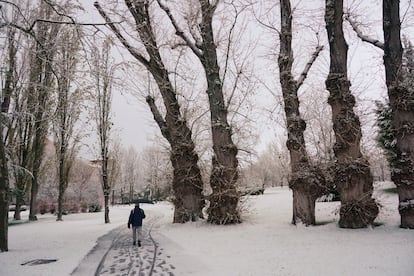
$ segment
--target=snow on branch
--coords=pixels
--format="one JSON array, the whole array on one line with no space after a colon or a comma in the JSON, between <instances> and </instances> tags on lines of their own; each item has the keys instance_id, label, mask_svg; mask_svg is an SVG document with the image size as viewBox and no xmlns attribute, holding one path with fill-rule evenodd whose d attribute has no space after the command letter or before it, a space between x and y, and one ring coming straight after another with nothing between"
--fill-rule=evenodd
<instances>
[{"instance_id":1,"label":"snow on branch","mask_svg":"<svg viewBox=\"0 0 414 276\"><path fill-rule=\"evenodd\" d=\"M183 39L188 47L191 49L196 56L201 57L202 53L198 46L190 40L190 39L178 25L177 21L176 20L172 14L170 9L164 4L159 0L157 0L157 1L159 5L164 11L166 13L175 29L177 35Z\"/></svg>"},{"instance_id":2,"label":"snow on branch","mask_svg":"<svg viewBox=\"0 0 414 276\"><path fill-rule=\"evenodd\" d=\"M306 65L297 82L297 89L301 88L300 87L303 83L306 78L308 73L316 59L320 53L323 49L323 46L317 46L315 51L312 55L310 59Z\"/></svg>"},{"instance_id":3,"label":"snow on branch","mask_svg":"<svg viewBox=\"0 0 414 276\"><path fill-rule=\"evenodd\" d=\"M64 25L90 26L96 26L107 25L109 22L103 23L86 23L78 22L72 17L64 13L60 12L56 9L55 4L49 1L45 0L45 3L49 5L58 16L65 17L69 20L64 21L58 20L42 19L40 18L36 19L27 27L10 22L5 22L0 24L0 28L6 26L10 26L14 28L18 29L25 33L29 34L33 36L33 30L37 23L44 23ZM17 4L9 1L1 0L0 3L11 5L14 7L23 18L26 23L29 23L22 12L20 8ZM113 23L122 23L120 22L110 22ZM4 6L0 5L0 9Z\"/></svg>"},{"instance_id":4,"label":"snow on branch","mask_svg":"<svg viewBox=\"0 0 414 276\"><path fill-rule=\"evenodd\" d=\"M144 57L134 48L133 48L122 34L102 8L98 2L97 0L94 4L95 8L98 10L99 14L103 17L107 24L122 44L123 44L133 57L134 57L145 66L148 68L149 66L149 61Z\"/></svg>"},{"instance_id":5,"label":"snow on branch","mask_svg":"<svg viewBox=\"0 0 414 276\"><path fill-rule=\"evenodd\" d=\"M154 98L149 95L146 97L146 101L149 106L154 118L160 129L163 136L164 136L168 141L170 137L170 133L166 122L163 118L160 112L155 104Z\"/></svg>"},{"instance_id":6,"label":"snow on branch","mask_svg":"<svg viewBox=\"0 0 414 276\"><path fill-rule=\"evenodd\" d=\"M359 28L357 22L351 19L348 13L347 15L346 13L345 18L350 24L352 28L360 39L365 42L369 43L383 50L384 50L384 43L376 39L370 37L362 33L362 32Z\"/></svg>"}]
</instances>

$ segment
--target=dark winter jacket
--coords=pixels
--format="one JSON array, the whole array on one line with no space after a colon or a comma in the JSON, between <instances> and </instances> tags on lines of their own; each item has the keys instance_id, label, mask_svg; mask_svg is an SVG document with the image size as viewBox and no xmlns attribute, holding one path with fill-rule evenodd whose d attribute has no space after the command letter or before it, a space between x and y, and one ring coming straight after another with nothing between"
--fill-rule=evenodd
<instances>
[{"instance_id":1,"label":"dark winter jacket","mask_svg":"<svg viewBox=\"0 0 414 276\"><path fill-rule=\"evenodd\" d=\"M142 226L142 221L145 217L145 213L144 212L141 208L137 207L136 207L131 211L128 222L128 228L131 225L135 227Z\"/></svg>"}]
</instances>

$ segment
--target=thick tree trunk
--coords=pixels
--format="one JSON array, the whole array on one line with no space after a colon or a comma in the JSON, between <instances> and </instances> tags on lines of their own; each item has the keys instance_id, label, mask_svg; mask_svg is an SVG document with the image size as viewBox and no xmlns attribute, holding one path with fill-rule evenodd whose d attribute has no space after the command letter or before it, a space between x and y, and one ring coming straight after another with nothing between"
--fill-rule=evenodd
<instances>
[{"instance_id":1,"label":"thick tree trunk","mask_svg":"<svg viewBox=\"0 0 414 276\"><path fill-rule=\"evenodd\" d=\"M165 120L161 115L156 106L152 97L148 96L146 100L150 108L155 120L159 127L163 136L167 139L171 147L170 159L174 170L172 188L173 188L175 209L174 214L174 223L182 223L195 220L199 217L202 217L202 209L204 205L202 193L203 187L200 170L198 164L198 156L196 153L191 131L181 113L178 99L172 84L169 78L167 68L162 60L155 36L152 29L151 20L149 13L149 3L145 1L134 1L126 0L125 2L136 23L138 35L142 42L150 59L149 60L134 49L126 40L114 24L108 23L112 30L121 42L126 48L152 75L161 93L166 112ZM97 2L95 2L95 6L101 15L107 22L111 21Z\"/></svg>"},{"instance_id":2,"label":"thick tree trunk","mask_svg":"<svg viewBox=\"0 0 414 276\"><path fill-rule=\"evenodd\" d=\"M181 115L180 108L177 98L164 66L158 52L152 52L153 62L151 63L149 69L153 76L160 90L166 110L165 120L161 115L156 106L152 97L147 96L147 102L164 138L166 138L171 147L170 159L173 167L173 181L172 185L174 197L174 214L173 223L183 223L196 220L203 217L202 210L204 206L204 202L202 193L203 189L203 184L200 171L198 164L198 158L192 138L192 134L185 120Z\"/></svg>"},{"instance_id":3,"label":"thick tree trunk","mask_svg":"<svg viewBox=\"0 0 414 276\"><path fill-rule=\"evenodd\" d=\"M204 206L204 202L202 194L203 186L200 170L198 164L198 155L196 154L191 132L184 120L180 120L178 115L180 111L177 101L170 103L170 111L167 110L165 121L161 116L156 106L152 97L148 96L147 102L153 114L155 120L159 126L163 135L171 145L170 159L173 167L173 181L172 185L174 197L174 214L173 223L184 223L188 221L193 221L203 217L202 210ZM165 88L161 91L163 95L170 95L175 98L174 92L165 90L171 85L166 79L165 85L158 85ZM169 103L168 97L164 97L164 103Z\"/></svg>"},{"instance_id":4,"label":"thick tree trunk","mask_svg":"<svg viewBox=\"0 0 414 276\"><path fill-rule=\"evenodd\" d=\"M287 146L290 153L290 161L292 176L288 186L293 190L293 214L292 223L302 222L306 225L315 225L315 200L321 195L325 181L323 175L316 170L312 170L309 163L304 136L304 132L306 128L306 123L301 117L299 110L299 101L297 92L300 84L294 78L292 72L292 65L294 61L292 47L292 16L290 0L280 0L281 22L281 30L279 34L280 42L280 49L278 61L280 76L288 134ZM315 53L314 61L321 50Z\"/></svg>"},{"instance_id":5,"label":"thick tree trunk","mask_svg":"<svg viewBox=\"0 0 414 276\"><path fill-rule=\"evenodd\" d=\"M208 222L215 224L233 224L241 222L238 206L240 194L236 189L236 183L238 175L236 165L231 165L231 161L225 159L221 164L214 155L213 157L212 164L213 166L210 178L210 184L213 191L209 198L210 204L208 211ZM234 145L234 149L229 149L233 151L237 151ZM234 159L233 157L228 159Z\"/></svg>"},{"instance_id":6,"label":"thick tree trunk","mask_svg":"<svg viewBox=\"0 0 414 276\"><path fill-rule=\"evenodd\" d=\"M311 194L307 194L306 192L299 189L292 189L293 193L293 213L292 224L296 224L301 221L305 226L311 225L316 225L315 212L315 202L317 198Z\"/></svg>"},{"instance_id":7,"label":"thick tree trunk","mask_svg":"<svg viewBox=\"0 0 414 276\"><path fill-rule=\"evenodd\" d=\"M198 164L198 158L192 138L192 134L185 120L182 116L177 98L171 83L168 77L168 73L165 68L158 52L151 53L154 62L150 63L149 69L152 73L161 93L166 111L165 120L161 115L154 103L154 99L148 96L147 101L155 120L160 128L162 134L167 140L171 147L170 159L173 167L173 181L172 185L174 197L174 223L183 223L196 220L203 217L202 210L204 203L202 192L203 188L203 184L200 171Z\"/></svg>"},{"instance_id":8,"label":"thick tree trunk","mask_svg":"<svg viewBox=\"0 0 414 276\"><path fill-rule=\"evenodd\" d=\"M391 170L391 178L396 185L399 196L399 210L401 218L400 227L414 229L414 94L408 90L404 83L404 78L402 74L402 59L403 51L401 42L401 38L399 6L399 1L383 0L383 20L384 42L384 62L386 74L386 81L390 105L392 112L392 127L394 131L394 136L396 140L396 157L390 162Z\"/></svg>"},{"instance_id":9,"label":"thick tree trunk","mask_svg":"<svg viewBox=\"0 0 414 276\"><path fill-rule=\"evenodd\" d=\"M197 165L198 156L194 153L194 149L185 149L182 147L176 150L173 149L171 155L171 161L173 165L174 171L173 181L172 185L174 194L174 203L175 207L174 214L174 223L183 223L189 221L195 221L199 218L203 218L202 210L204 203L202 195L203 185L200 171Z\"/></svg>"},{"instance_id":10,"label":"thick tree trunk","mask_svg":"<svg viewBox=\"0 0 414 276\"><path fill-rule=\"evenodd\" d=\"M199 57L204 69L207 82L207 93L209 101L212 135L213 148L214 154L212 158L212 171L210 177L210 184L212 189L212 193L209 198L210 202L210 206L208 210L208 222L216 224L232 224L241 222L238 206L240 194L236 189L236 185L238 178L238 161L237 156L238 150L232 139L232 131L227 119L228 110L224 100L222 80L220 78L220 69L218 65L216 48L214 37L212 24L215 7L207 1L200 1L202 14L201 35L203 40L201 45L202 55Z\"/></svg>"},{"instance_id":11,"label":"thick tree trunk","mask_svg":"<svg viewBox=\"0 0 414 276\"><path fill-rule=\"evenodd\" d=\"M212 137L214 154L212 158L212 171L210 177L210 184L212 189L212 193L209 198L210 204L208 211L208 221L215 224L232 224L241 222L238 206L240 194L236 189L236 185L238 177L238 164L237 155L238 149L234 144L231 137L231 129L227 121L227 110L224 104L221 83L218 73L218 65L216 73L211 75L207 74L208 82L208 91L210 106L212 130ZM206 68L206 72L213 68Z\"/></svg>"},{"instance_id":12,"label":"thick tree trunk","mask_svg":"<svg viewBox=\"0 0 414 276\"><path fill-rule=\"evenodd\" d=\"M328 77L326 81L326 86L330 94L328 101L332 108L332 118L336 141L334 147L334 152L337 159L337 168L335 180L339 189L341 196L341 202L339 226L343 228L362 228L372 224L378 213L378 208L376 203L372 196L373 185L372 187L373 178L370 172L368 160L362 155L360 150L361 130L360 122L358 116L354 113L355 99L350 90L350 83L347 78L347 53L348 47L345 40L342 27L343 19L343 0L326 0L325 19L330 48L330 69Z\"/></svg>"}]
</instances>

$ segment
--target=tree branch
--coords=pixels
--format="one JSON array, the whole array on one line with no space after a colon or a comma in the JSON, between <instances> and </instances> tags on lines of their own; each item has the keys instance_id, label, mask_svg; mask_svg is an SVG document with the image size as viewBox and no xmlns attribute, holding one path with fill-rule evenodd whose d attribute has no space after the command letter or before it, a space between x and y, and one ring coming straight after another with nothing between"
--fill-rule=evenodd
<instances>
[{"instance_id":1,"label":"tree branch","mask_svg":"<svg viewBox=\"0 0 414 276\"><path fill-rule=\"evenodd\" d=\"M85 26L99 26L111 24L118 24L122 23L122 21L114 22L96 23L83 23L71 21L72 22L64 21L57 21L42 19L36 19L30 28L31 30L37 22L42 22L56 24L74 25Z\"/></svg>"},{"instance_id":2,"label":"tree branch","mask_svg":"<svg viewBox=\"0 0 414 276\"><path fill-rule=\"evenodd\" d=\"M231 27L229 32L226 50L226 54L224 70L222 81L224 82L225 81L228 67L228 64L230 52L230 48L232 41L231 37L232 37L237 21L239 14L239 13L237 10L237 9L234 4L232 6L237 14L234 16L234 20ZM237 77L236 81L237 83L238 75Z\"/></svg>"},{"instance_id":3,"label":"tree branch","mask_svg":"<svg viewBox=\"0 0 414 276\"><path fill-rule=\"evenodd\" d=\"M153 115L154 119L157 123L160 129L163 136L169 141L170 136L170 132L169 131L166 123L158 109L156 105L155 104L154 98L149 95L146 98L146 102L147 102Z\"/></svg>"},{"instance_id":4,"label":"tree branch","mask_svg":"<svg viewBox=\"0 0 414 276\"><path fill-rule=\"evenodd\" d=\"M306 78L308 73L316 59L320 53L323 49L323 46L317 46L315 51L312 55L310 59L306 65L298 80L297 79L297 84L296 86L298 90L300 87L303 83Z\"/></svg>"},{"instance_id":5,"label":"tree branch","mask_svg":"<svg viewBox=\"0 0 414 276\"><path fill-rule=\"evenodd\" d=\"M4 23L0 24L0 28L4 27L5 26L10 26L20 30L26 33L31 34L36 24L39 22L49 23L54 24L69 25L90 26L95 26L108 25L108 23L112 23L117 24L122 23L122 21L117 22L95 23L86 23L76 22L74 18L65 14L61 13L57 11L53 4L48 1L45 1L48 5L52 7L56 14L63 17L67 17L70 21L59 21L44 19L36 19L32 22L28 28L12 23ZM14 6L23 17L27 23L29 23L25 17L24 17L22 11L21 13L20 7L15 4L8 1L0 0L0 3L10 4L10 5ZM0 4L0 8L1 10L1 6Z\"/></svg>"},{"instance_id":6,"label":"tree branch","mask_svg":"<svg viewBox=\"0 0 414 276\"><path fill-rule=\"evenodd\" d=\"M166 5L162 4L160 0L157 0L157 1L159 5L164 11L166 13L170 20L176 31L176 35L177 35L183 39L188 47L191 49L196 56L200 57L202 56L202 52L198 46L189 39L189 38L180 27L179 27L177 22L172 14L170 10Z\"/></svg>"},{"instance_id":7,"label":"tree branch","mask_svg":"<svg viewBox=\"0 0 414 276\"><path fill-rule=\"evenodd\" d=\"M104 19L107 24L119 40L130 53L130 54L134 57L146 67L148 68L149 66L149 61L143 56L135 49L133 48L122 34L102 8L98 2L97 0L94 4L95 8L97 9L99 13Z\"/></svg>"},{"instance_id":8,"label":"tree branch","mask_svg":"<svg viewBox=\"0 0 414 276\"><path fill-rule=\"evenodd\" d=\"M352 28L360 39L365 42L369 43L383 50L384 50L384 43L376 39L368 37L369 36L364 35L357 25L357 22L353 21L348 14L346 16L345 14L345 19L349 22Z\"/></svg>"}]
</instances>

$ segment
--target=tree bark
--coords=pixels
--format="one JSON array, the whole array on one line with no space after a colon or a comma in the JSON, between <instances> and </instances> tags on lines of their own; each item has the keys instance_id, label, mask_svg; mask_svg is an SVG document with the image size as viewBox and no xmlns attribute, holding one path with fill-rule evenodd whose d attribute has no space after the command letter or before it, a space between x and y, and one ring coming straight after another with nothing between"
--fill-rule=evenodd
<instances>
[{"instance_id":1,"label":"tree bark","mask_svg":"<svg viewBox=\"0 0 414 276\"><path fill-rule=\"evenodd\" d=\"M173 223L183 223L189 221L193 221L203 217L202 210L204 203L202 195L203 185L201 178L201 173L197 164L198 160L198 156L195 152L195 146L191 138L192 134L185 121L171 120L167 114L165 122L156 106L152 97L147 96L147 101L155 120L159 126L163 135L169 142L171 146L170 158L173 168L173 182L172 184L174 196L174 206L175 206ZM174 124L170 126L168 124Z\"/></svg>"},{"instance_id":2,"label":"tree bark","mask_svg":"<svg viewBox=\"0 0 414 276\"><path fill-rule=\"evenodd\" d=\"M342 27L343 19L343 0L326 0L325 20L330 49L330 69L326 82L326 86L330 94L328 101L332 109L332 118L336 141L334 147L334 152L337 159L336 181L341 197L340 217L339 226L343 228L362 228L372 224L378 213L378 207L375 201L372 197L373 185L372 187L373 178L371 174L368 161L362 154L360 150L361 130L360 122L358 116L354 113L355 99L350 90L350 83L347 77L347 53L348 47L345 40Z\"/></svg>"},{"instance_id":3,"label":"tree bark","mask_svg":"<svg viewBox=\"0 0 414 276\"><path fill-rule=\"evenodd\" d=\"M6 154L3 133L4 133L3 122L4 124L3 110L0 114L0 252L8 251L8 218L9 196L9 187L8 164L8 159Z\"/></svg>"},{"instance_id":4,"label":"tree bark","mask_svg":"<svg viewBox=\"0 0 414 276\"><path fill-rule=\"evenodd\" d=\"M67 179L65 179L64 175L64 160L65 154L63 149L63 153L61 152L58 169L59 173L58 180L59 178L58 185L58 200L57 217L57 221L61 221L64 219L62 218L63 212L63 200L66 187L66 183Z\"/></svg>"},{"instance_id":5,"label":"tree bark","mask_svg":"<svg viewBox=\"0 0 414 276\"><path fill-rule=\"evenodd\" d=\"M102 169L103 175L104 196L104 219L105 223L110 223L109 212L109 204L110 188L108 182L108 180L106 174L108 173L107 166L104 166L106 167ZM108 163L106 162L104 161L104 163Z\"/></svg>"},{"instance_id":6,"label":"tree bark","mask_svg":"<svg viewBox=\"0 0 414 276\"><path fill-rule=\"evenodd\" d=\"M396 157L390 162L391 170L391 178L396 185L399 196L399 211L401 218L400 227L414 229L414 127L414 93L410 92L404 83L404 78L402 72L402 58L403 52L401 40L401 30L399 1L383 0L383 21L384 43L384 61L386 76L386 83L388 91L389 101L392 112L392 127L396 141Z\"/></svg>"},{"instance_id":7,"label":"tree bark","mask_svg":"<svg viewBox=\"0 0 414 276\"><path fill-rule=\"evenodd\" d=\"M200 31L199 35L201 39L196 38L193 34L191 39L181 28L168 7L159 0L158 4L166 13L175 29L177 35L183 40L185 45L190 48L200 61L204 69L207 83L207 93L209 101L209 105L212 133L213 150L214 154L212 158L212 171L210 177L210 183L213 193L209 196L210 206L208 210L208 222L216 224L229 224L241 222L238 205L240 194L236 189L236 185L238 177L238 165L237 154L238 150L232 139L232 133L231 128L227 120L228 109L224 101L222 81L220 77L220 69L218 65L217 58L216 45L214 41L213 26L212 28L213 17L219 1L211 2L207 0L199 0L200 8L201 21L199 25Z\"/></svg>"},{"instance_id":8,"label":"tree bark","mask_svg":"<svg viewBox=\"0 0 414 276\"><path fill-rule=\"evenodd\" d=\"M15 85L14 74L16 70L16 49L14 44L15 42L15 30L11 28L8 32L8 69L6 73L6 78L4 87L0 87L3 93L0 99L1 108L0 113L0 252L8 251L8 223L9 201L9 193L10 189L9 176L9 169L8 165L9 159L6 150L6 142L7 138L5 136L6 115L9 111L11 95Z\"/></svg>"},{"instance_id":9,"label":"tree bark","mask_svg":"<svg viewBox=\"0 0 414 276\"><path fill-rule=\"evenodd\" d=\"M224 100L223 91L223 85L220 76L220 70L217 59L217 55L212 24L213 18L217 3L211 5L208 0L200 0L201 12L201 25L200 23L202 42L200 46L202 54L198 56L204 69L207 82L207 93L209 101L213 148L214 154L212 158L212 171L210 177L210 183L213 193L209 196L210 204L208 211L208 222L216 224L232 224L241 222L238 206L240 195L236 188L236 184L238 179L238 161L237 157L238 149L232 139L232 131L227 119L228 110Z\"/></svg>"},{"instance_id":10,"label":"tree bark","mask_svg":"<svg viewBox=\"0 0 414 276\"><path fill-rule=\"evenodd\" d=\"M100 102L99 119L100 119L99 130L101 152L101 156L102 164L101 162L102 181L102 185L104 197L104 219L105 223L110 223L109 214L109 202L110 188L111 188L108 175L110 173L108 168L109 154L109 131L111 122L109 120L110 105L109 101L111 97L109 97L108 92L111 93L108 89L110 80L106 78L102 81L104 82L103 94L99 97L103 99L103 102Z\"/></svg>"},{"instance_id":11,"label":"tree bark","mask_svg":"<svg viewBox=\"0 0 414 276\"><path fill-rule=\"evenodd\" d=\"M281 86L282 90L288 135L287 145L290 155L290 162L292 175L288 185L293 191L293 214L292 223L302 222L306 225L315 225L315 201L321 195L324 190L325 183L323 174L319 171L311 168L309 161L304 138L304 132L306 128L306 122L303 120L299 111L299 101L297 92L304 79L299 82L294 79L292 72L292 65L294 60L292 48L292 14L290 0L280 0L281 24L281 29L279 34L280 42L280 48L278 60ZM302 76L305 76L322 48L320 46L314 55L316 55L306 68Z\"/></svg>"},{"instance_id":12,"label":"tree bark","mask_svg":"<svg viewBox=\"0 0 414 276\"><path fill-rule=\"evenodd\" d=\"M126 40L114 24L108 23L114 33L125 47L151 74L156 82L162 97L166 112L164 119L155 105L153 97L148 96L146 100L150 108L155 120L159 127L164 138L166 138L171 147L170 159L173 167L173 181L172 185L174 196L174 223L184 223L188 221L193 221L202 216L202 210L204 203L202 194L203 186L200 170L198 164L198 156L196 153L191 131L181 113L176 93L170 80L168 72L162 60L151 23L151 18L149 14L149 3L146 1L139 2L126 0L126 4L136 23L138 35L143 44L150 59L148 60L134 49ZM95 6L106 21L112 22L96 1Z\"/></svg>"}]
</instances>

